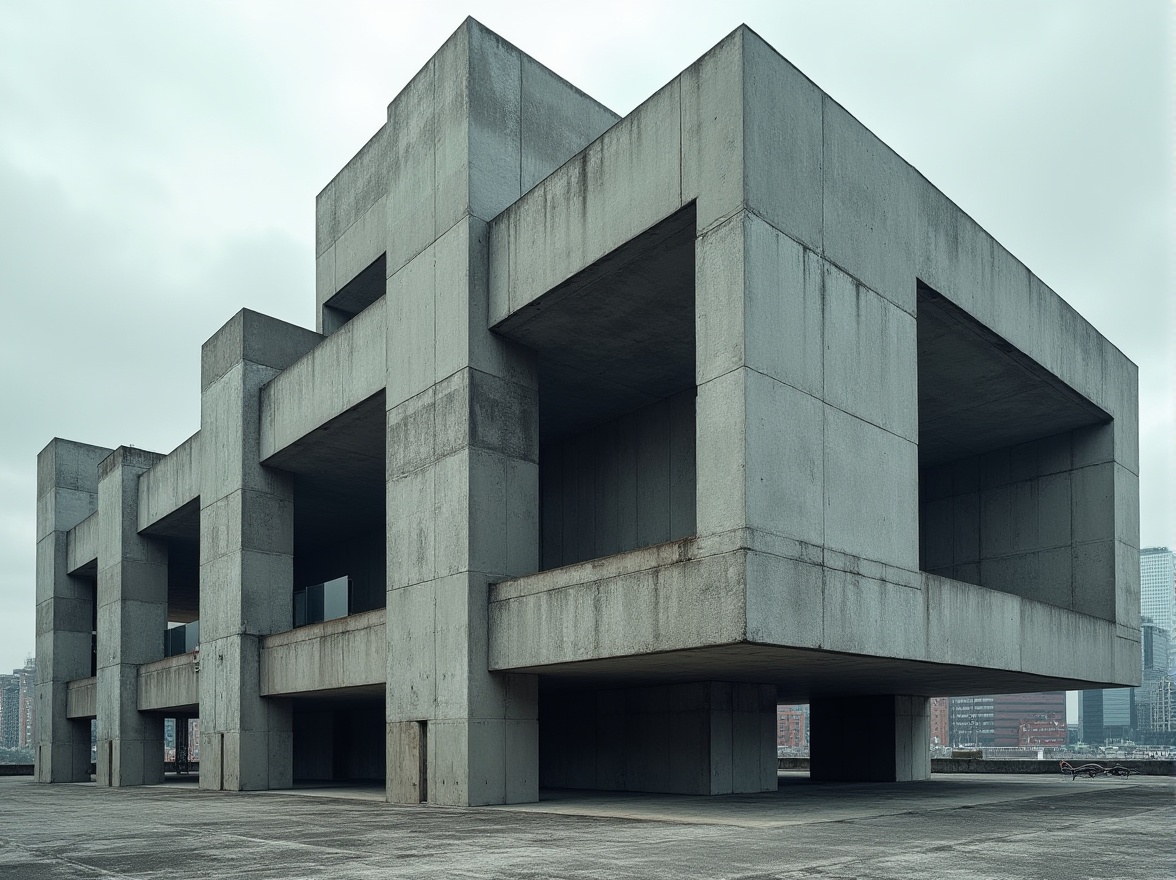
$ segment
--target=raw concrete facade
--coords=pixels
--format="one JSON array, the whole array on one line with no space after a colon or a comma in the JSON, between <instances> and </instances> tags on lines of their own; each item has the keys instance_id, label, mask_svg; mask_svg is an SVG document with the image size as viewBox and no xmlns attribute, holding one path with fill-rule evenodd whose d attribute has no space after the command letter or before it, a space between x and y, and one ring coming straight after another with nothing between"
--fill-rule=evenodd
<instances>
[{"instance_id":1,"label":"raw concrete facade","mask_svg":"<svg viewBox=\"0 0 1176 880\"><path fill-rule=\"evenodd\" d=\"M289 787L295 779L385 778L389 801L473 804L536 800L540 785L704 793L774 789L776 703L810 702L813 776L834 779L914 780L928 775L929 696L1138 684L1140 674L1136 367L949 200L751 31L741 27L623 119L468 19L389 106L387 121L317 198L317 331L243 310L203 346L200 431L167 456L54 440L38 458L39 779L68 782L88 773L88 717L98 716L100 784L137 785L162 775L162 716L200 714L201 787L233 790ZM199 620L199 651L164 658L162 628ZM345 589L346 616L323 612L331 590Z\"/></svg>"}]
</instances>

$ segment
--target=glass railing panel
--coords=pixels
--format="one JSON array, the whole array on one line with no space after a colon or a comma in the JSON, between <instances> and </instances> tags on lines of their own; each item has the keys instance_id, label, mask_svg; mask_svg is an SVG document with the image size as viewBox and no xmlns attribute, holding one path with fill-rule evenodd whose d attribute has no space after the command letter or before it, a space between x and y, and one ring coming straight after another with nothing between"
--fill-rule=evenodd
<instances>
[{"instance_id":1,"label":"glass railing panel","mask_svg":"<svg viewBox=\"0 0 1176 880\"><path fill-rule=\"evenodd\" d=\"M191 652L196 650L199 645L199 620L173 627L164 632L164 656L169 657Z\"/></svg>"},{"instance_id":2,"label":"glass railing panel","mask_svg":"<svg viewBox=\"0 0 1176 880\"><path fill-rule=\"evenodd\" d=\"M351 613L352 600L350 577L344 576L322 583L295 589L293 597L293 610L294 626L299 627L344 617Z\"/></svg>"}]
</instances>

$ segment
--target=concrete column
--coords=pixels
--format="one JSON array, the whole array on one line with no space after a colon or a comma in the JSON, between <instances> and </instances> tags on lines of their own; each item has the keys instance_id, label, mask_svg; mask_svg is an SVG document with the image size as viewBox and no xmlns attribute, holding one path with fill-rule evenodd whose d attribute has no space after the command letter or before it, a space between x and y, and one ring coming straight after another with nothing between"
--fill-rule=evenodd
<instances>
[{"instance_id":1,"label":"concrete column","mask_svg":"<svg viewBox=\"0 0 1176 880\"><path fill-rule=\"evenodd\" d=\"M98 577L97 749L96 778L99 785L116 787L157 783L163 781L163 718L138 712L138 666L162 658L167 616L167 543L137 535L139 476L163 457L159 454L121 446L104 459L98 467Z\"/></svg>"},{"instance_id":2,"label":"concrete column","mask_svg":"<svg viewBox=\"0 0 1176 880\"><path fill-rule=\"evenodd\" d=\"M264 700L260 694L260 640L263 635L288 630L292 627L293 553L293 477L260 465L259 428L259 388L321 341L317 333L243 309L202 346L201 401L200 596L201 643L200 647L201 787L206 789L255 790L290 787L292 779L291 709L288 700Z\"/></svg>"},{"instance_id":3,"label":"concrete column","mask_svg":"<svg viewBox=\"0 0 1176 880\"><path fill-rule=\"evenodd\" d=\"M90 721L67 719L68 681L91 676L92 650L92 627L95 605L95 589L92 581L67 575L67 532L98 509L98 463L110 453L109 449L54 438L39 454L37 461L36 584L37 724L36 779L41 782L88 781L90 761Z\"/></svg>"},{"instance_id":4,"label":"concrete column","mask_svg":"<svg viewBox=\"0 0 1176 880\"><path fill-rule=\"evenodd\" d=\"M406 393L406 375L390 376L388 403L388 673L387 712L388 796L391 801L477 804L537 800L537 681L535 676L492 674L487 671L487 584L534 571L538 564L538 404L533 367L526 354L493 337L485 328L485 279L475 268L485 260L486 224L476 218L465 218L422 256L429 270L417 278L413 263L388 282L402 312L393 321L391 346L412 345L395 359L393 370L428 368L423 390ZM434 326L433 313L449 307L457 327Z\"/></svg>"},{"instance_id":5,"label":"concrete column","mask_svg":"<svg viewBox=\"0 0 1176 880\"><path fill-rule=\"evenodd\" d=\"M929 698L918 696L874 696L815 698L810 703L810 775L813 780L832 781L900 782L928 779L930 775L930 727Z\"/></svg>"},{"instance_id":6,"label":"concrete column","mask_svg":"<svg viewBox=\"0 0 1176 880\"><path fill-rule=\"evenodd\" d=\"M387 198L386 253L389 370L387 387L388 657L387 723L388 796L391 801L472 804L531 801L537 798L537 679L531 675L491 675L487 670L487 584L535 571L538 564L538 395L534 355L495 336L488 328L488 222L614 122L615 116L473 21L467 20L389 107L386 154L390 169ZM354 203L360 183L353 182L356 193L338 193L337 205Z\"/></svg>"}]
</instances>

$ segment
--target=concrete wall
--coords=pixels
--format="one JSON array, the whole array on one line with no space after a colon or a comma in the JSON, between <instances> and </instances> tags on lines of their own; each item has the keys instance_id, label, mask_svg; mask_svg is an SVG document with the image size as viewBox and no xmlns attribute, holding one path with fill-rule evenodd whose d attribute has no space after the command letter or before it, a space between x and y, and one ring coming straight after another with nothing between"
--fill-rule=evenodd
<instances>
[{"instance_id":1,"label":"concrete wall","mask_svg":"<svg viewBox=\"0 0 1176 880\"><path fill-rule=\"evenodd\" d=\"M260 640L266 634L288 630L292 626L293 486L292 476L260 465L260 388L307 353L320 339L318 334L244 309L228 322L201 349L201 441L207 454L202 456L200 506L200 586L201 658L200 691L201 743L201 788L220 790L250 790L288 787L291 783L292 756L291 709L285 701L263 699L260 692Z\"/></svg>"},{"instance_id":2,"label":"concrete wall","mask_svg":"<svg viewBox=\"0 0 1176 880\"><path fill-rule=\"evenodd\" d=\"M745 572L747 640L877 656L934 658L941 650L967 666L992 663L1042 675L1063 667L1085 675L1138 677L1127 662L1137 644L1138 575L1127 564L1138 535L1131 509L1137 496L1135 366L919 174L749 30L741 28L494 220L491 226L490 321L501 323L693 199L696 206L697 530L700 549L724 542L755 548ZM1095 445L1112 475L1112 497L1097 504L1097 537L1081 550L1082 583L1102 582L1102 597L1083 596L1066 607L1096 610L1106 623L1113 582L1113 625L1100 626L1084 615L1062 616L1032 600L1010 606L995 638L1010 649L1001 656L964 633L991 628L984 608L1002 601L920 576L917 332L917 287L921 279L1114 419ZM520 649L519 657L582 655L596 633L628 630L640 646L643 617L626 624L591 610L593 637L574 638L542 605L566 602L522 589L493 612L505 625L503 645L522 632L505 620L514 612L545 627L529 636L533 644L552 639L562 650ZM1087 641L1057 642L1053 629L1089 629L1100 642L1095 660ZM1055 644L1064 660L1010 641L1014 635L1030 646ZM1049 585L1013 586L1034 599L1048 596ZM1003 550L990 567L1005 580L1010 564ZM948 643L932 635L949 619L955 629Z\"/></svg>"},{"instance_id":3,"label":"concrete wall","mask_svg":"<svg viewBox=\"0 0 1176 880\"><path fill-rule=\"evenodd\" d=\"M194 652L165 658L140 666L138 672L137 707L140 711L157 711L171 709L196 707L199 702L198 658Z\"/></svg>"},{"instance_id":4,"label":"concrete wall","mask_svg":"<svg viewBox=\"0 0 1176 880\"><path fill-rule=\"evenodd\" d=\"M1138 529L1138 504L1126 494L1127 474L1107 455L1097 455L1100 435L1108 441L1113 430L1110 425L1089 427L924 470L920 480L921 566L930 572L1114 621L1116 617L1115 594L1117 548L1126 546Z\"/></svg>"},{"instance_id":5,"label":"concrete wall","mask_svg":"<svg viewBox=\"0 0 1176 880\"><path fill-rule=\"evenodd\" d=\"M318 195L316 203L316 329L321 333L333 333L332 316L323 310L325 303L384 252L387 234L388 212L387 196L388 179L392 170L390 148L391 136L386 124L378 130L355 156Z\"/></svg>"},{"instance_id":6,"label":"concrete wall","mask_svg":"<svg viewBox=\"0 0 1176 880\"><path fill-rule=\"evenodd\" d=\"M386 675L386 614L382 608L267 636L262 642L260 666L261 694L268 696L293 694L384 683Z\"/></svg>"},{"instance_id":7,"label":"concrete wall","mask_svg":"<svg viewBox=\"0 0 1176 880\"><path fill-rule=\"evenodd\" d=\"M87 678L79 679L69 683L68 690L66 716L71 719L88 719L96 717L97 711L97 678L93 676Z\"/></svg>"},{"instance_id":8,"label":"concrete wall","mask_svg":"<svg viewBox=\"0 0 1176 880\"><path fill-rule=\"evenodd\" d=\"M694 533L696 496L694 393L693 389L540 448L541 568L546 569L682 538Z\"/></svg>"},{"instance_id":9,"label":"concrete wall","mask_svg":"<svg viewBox=\"0 0 1176 880\"><path fill-rule=\"evenodd\" d=\"M139 479L138 527L140 531L148 528L196 499L200 493L201 459L200 433L197 432L160 460Z\"/></svg>"},{"instance_id":10,"label":"concrete wall","mask_svg":"<svg viewBox=\"0 0 1176 880\"><path fill-rule=\"evenodd\" d=\"M387 377L385 308L382 299L322 342L263 387L261 393L261 454L263 462L311 432L382 390Z\"/></svg>"},{"instance_id":11,"label":"concrete wall","mask_svg":"<svg viewBox=\"0 0 1176 880\"><path fill-rule=\"evenodd\" d=\"M81 569L89 567L95 570L98 556L98 520L95 512L83 520L68 532L67 539L67 552L66 569L69 574L76 574Z\"/></svg>"},{"instance_id":12,"label":"concrete wall","mask_svg":"<svg viewBox=\"0 0 1176 880\"><path fill-rule=\"evenodd\" d=\"M577 691L542 696L540 711L540 783L541 787L710 794L776 790L775 689L769 686L716 682L697 683L594 691Z\"/></svg>"}]
</instances>

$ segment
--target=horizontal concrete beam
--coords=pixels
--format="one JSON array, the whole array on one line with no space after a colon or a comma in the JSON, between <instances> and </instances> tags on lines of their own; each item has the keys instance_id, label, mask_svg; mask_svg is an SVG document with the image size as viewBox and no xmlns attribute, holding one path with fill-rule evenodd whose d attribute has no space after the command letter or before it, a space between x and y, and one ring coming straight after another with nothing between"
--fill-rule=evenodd
<instances>
[{"instance_id":1,"label":"horizontal concrete beam","mask_svg":"<svg viewBox=\"0 0 1176 880\"><path fill-rule=\"evenodd\" d=\"M92 718L96 717L97 695L97 678L92 676L68 682L66 717L74 719Z\"/></svg>"},{"instance_id":2,"label":"horizontal concrete beam","mask_svg":"<svg viewBox=\"0 0 1176 880\"><path fill-rule=\"evenodd\" d=\"M201 453L200 432L196 432L165 457L140 476L138 487L139 496L137 529L141 532L155 526L198 498L200 493Z\"/></svg>"},{"instance_id":3,"label":"horizontal concrete beam","mask_svg":"<svg viewBox=\"0 0 1176 880\"><path fill-rule=\"evenodd\" d=\"M1139 644L1130 631L1104 620L970 584L878 565L855 571L854 558L827 552L823 564L811 559L813 547L797 544L799 560L759 550L765 542L744 531L701 541L692 538L547 571L490 586L489 651L490 669L591 675L594 662L604 674L654 678L696 671L705 651L731 680L763 680L788 690L820 678L824 686L867 687L862 678L887 679L893 693L983 692L999 678L1011 691L1056 688L1138 683Z\"/></svg>"},{"instance_id":4,"label":"horizontal concrete beam","mask_svg":"<svg viewBox=\"0 0 1176 880\"><path fill-rule=\"evenodd\" d=\"M744 577L746 550L708 556L699 556L697 540L689 538L533 574L491 586L489 618L489 669L502 670L613 657L627 657L744 641L746 629Z\"/></svg>"},{"instance_id":5,"label":"horizontal concrete beam","mask_svg":"<svg viewBox=\"0 0 1176 880\"><path fill-rule=\"evenodd\" d=\"M268 636L263 639L261 653L261 695L266 696L291 695L384 684L387 677L386 609L381 608Z\"/></svg>"},{"instance_id":6,"label":"horizontal concrete beam","mask_svg":"<svg viewBox=\"0 0 1176 880\"><path fill-rule=\"evenodd\" d=\"M385 299L381 299L366 309L263 387L261 393L261 460L265 461L313 431L384 389L387 380Z\"/></svg>"},{"instance_id":7,"label":"horizontal concrete beam","mask_svg":"<svg viewBox=\"0 0 1176 880\"><path fill-rule=\"evenodd\" d=\"M98 553L98 516L96 512L79 523L67 533L67 573L71 575L77 574L88 567L96 569Z\"/></svg>"},{"instance_id":8,"label":"horizontal concrete beam","mask_svg":"<svg viewBox=\"0 0 1176 880\"><path fill-rule=\"evenodd\" d=\"M165 658L139 666L138 689L138 710L143 711L157 711L169 709L189 709L199 705L198 653L192 652Z\"/></svg>"}]
</instances>

